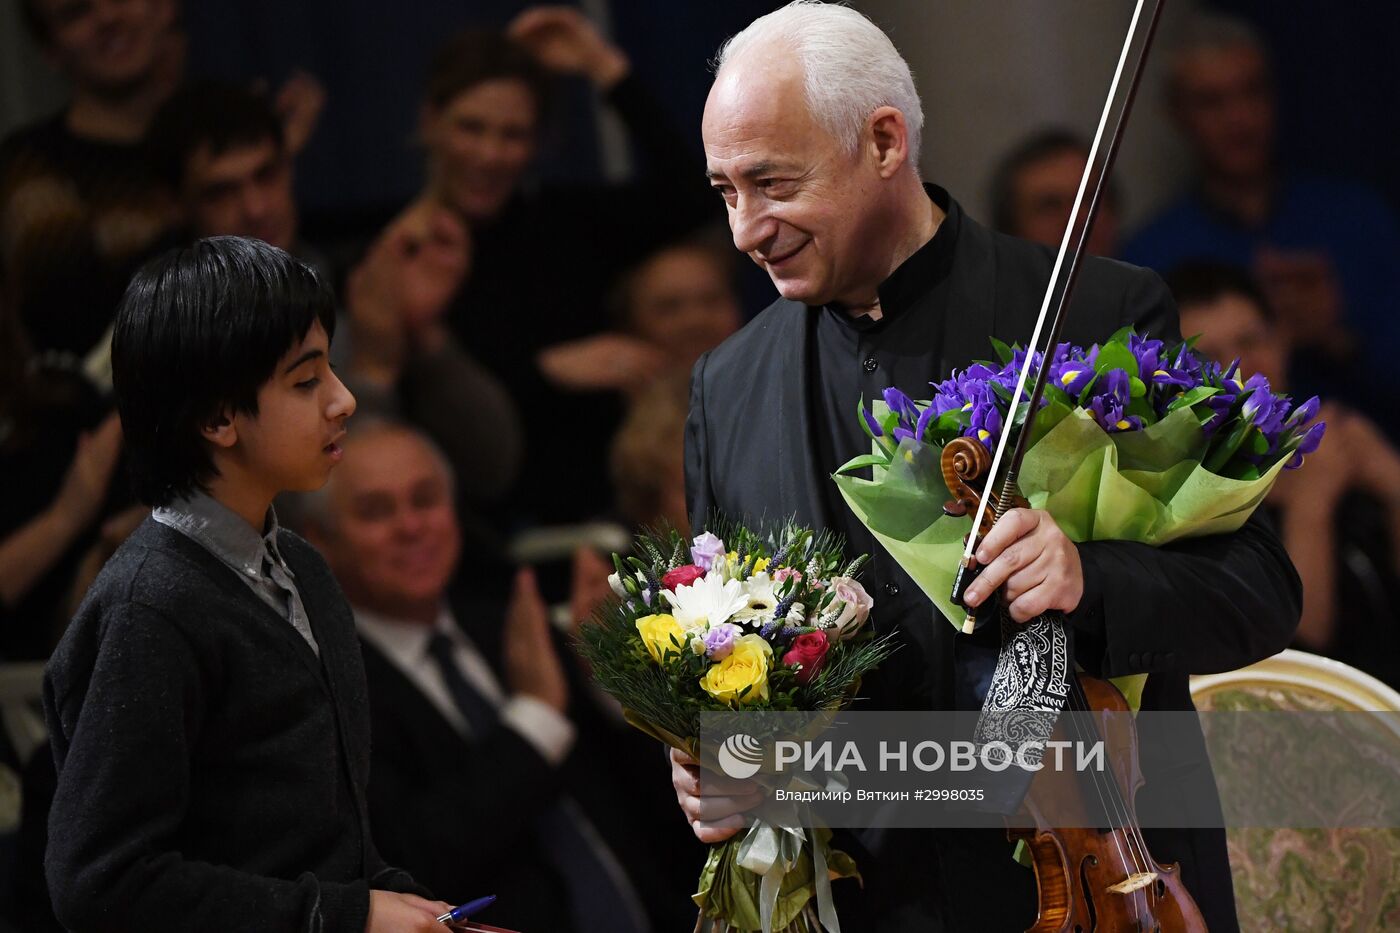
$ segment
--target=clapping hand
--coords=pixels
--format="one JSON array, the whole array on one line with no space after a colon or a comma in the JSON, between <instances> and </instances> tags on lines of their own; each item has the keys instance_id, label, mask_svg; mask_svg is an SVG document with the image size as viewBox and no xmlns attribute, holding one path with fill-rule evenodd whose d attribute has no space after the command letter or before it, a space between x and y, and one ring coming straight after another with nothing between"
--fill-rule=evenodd
<instances>
[{"instance_id":1,"label":"clapping hand","mask_svg":"<svg viewBox=\"0 0 1400 933\"><path fill-rule=\"evenodd\" d=\"M541 65L553 72L569 75L586 75L595 85L606 89L616 84L630 69L629 61L621 51L602 36L595 25L576 9L564 6L540 6L525 10L511 22L507 29L509 37L530 51Z\"/></svg>"}]
</instances>

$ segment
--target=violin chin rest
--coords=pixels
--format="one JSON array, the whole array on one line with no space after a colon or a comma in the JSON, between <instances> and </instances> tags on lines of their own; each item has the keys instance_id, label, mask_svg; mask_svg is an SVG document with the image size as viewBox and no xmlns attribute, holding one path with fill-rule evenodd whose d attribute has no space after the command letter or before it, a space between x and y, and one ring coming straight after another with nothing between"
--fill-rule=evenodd
<instances>
[{"instance_id":1,"label":"violin chin rest","mask_svg":"<svg viewBox=\"0 0 1400 933\"><path fill-rule=\"evenodd\" d=\"M1150 872L1135 872L1123 880L1108 887L1108 891L1119 894L1128 894L1143 888L1149 885L1158 878L1158 872L1152 871Z\"/></svg>"}]
</instances>

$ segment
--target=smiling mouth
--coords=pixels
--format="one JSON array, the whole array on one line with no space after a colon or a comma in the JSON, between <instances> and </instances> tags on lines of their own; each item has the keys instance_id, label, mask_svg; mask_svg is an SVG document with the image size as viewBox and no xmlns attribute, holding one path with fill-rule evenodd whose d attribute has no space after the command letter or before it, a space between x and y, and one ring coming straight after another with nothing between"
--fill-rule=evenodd
<instances>
[{"instance_id":1,"label":"smiling mouth","mask_svg":"<svg viewBox=\"0 0 1400 933\"><path fill-rule=\"evenodd\" d=\"M766 258L764 261L766 265L770 267L778 265L788 261L803 251L810 241L804 241L799 247L780 257L774 258Z\"/></svg>"}]
</instances>

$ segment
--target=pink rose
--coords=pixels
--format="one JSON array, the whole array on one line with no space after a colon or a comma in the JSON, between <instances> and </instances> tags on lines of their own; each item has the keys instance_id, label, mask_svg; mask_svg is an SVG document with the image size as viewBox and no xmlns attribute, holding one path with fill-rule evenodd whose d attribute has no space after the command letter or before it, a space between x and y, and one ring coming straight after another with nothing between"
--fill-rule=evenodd
<instances>
[{"instance_id":1,"label":"pink rose","mask_svg":"<svg viewBox=\"0 0 1400 933\"><path fill-rule=\"evenodd\" d=\"M795 675L799 683L808 684L823 666L830 648L830 643L825 632L818 631L797 636L788 650L782 657L782 661L790 667L801 667Z\"/></svg>"},{"instance_id":2,"label":"pink rose","mask_svg":"<svg viewBox=\"0 0 1400 933\"><path fill-rule=\"evenodd\" d=\"M873 605L873 600L859 582L849 577L838 577L830 581L835 596L828 610L829 615L834 614L828 621L841 641L853 636L866 623Z\"/></svg>"},{"instance_id":3,"label":"pink rose","mask_svg":"<svg viewBox=\"0 0 1400 933\"><path fill-rule=\"evenodd\" d=\"M791 578L800 583L803 578L802 573L795 568L789 567L781 567L775 571L773 578L776 583L781 583Z\"/></svg>"},{"instance_id":4,"label":"pink rose","mask_svg":"<svg viewBox=\"0 0 1400 933\"><path fill-rule=\"evenodd\" d=\"M665 574L661 582L663 589L673 591L678 587L692 585L697 580L705 576L706 571L697 565L692 564L676 568Z\"/></svg>"}]
</instances>

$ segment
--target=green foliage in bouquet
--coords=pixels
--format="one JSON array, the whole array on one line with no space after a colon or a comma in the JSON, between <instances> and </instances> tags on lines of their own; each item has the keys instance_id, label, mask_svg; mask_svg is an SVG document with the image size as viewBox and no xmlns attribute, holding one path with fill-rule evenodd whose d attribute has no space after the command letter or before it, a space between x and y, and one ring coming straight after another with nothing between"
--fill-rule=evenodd
<instances>
[{"instance_id":1,"label":"green foliage in bouquet","mask_svg":"<svg viewBox=\"0 0 1400 933\"><path fill-rule=\"evenodd\" d=\"M640 535L629 557L614 556L615 573L608 580L615 594L580 631L579 648L599 685L622 704L626 720L644 732L697 758L702 713L741 711L753 721L752 735L764 734L766 713L839 711L854 702L862 677L880 664L895 648L891 637L876 637L867 624L874 601L856 579L866 558L846 559L840 537L788 524L760 531L717 517L690 543L670 529ZM782 829L759 820L745 833L712 848L694 897L705 928L792 933L818 933L834 911L828 890L831 878L859 877L851 857L830 847L830 832L820 828Z\"/></svg>"}]
</instances>

